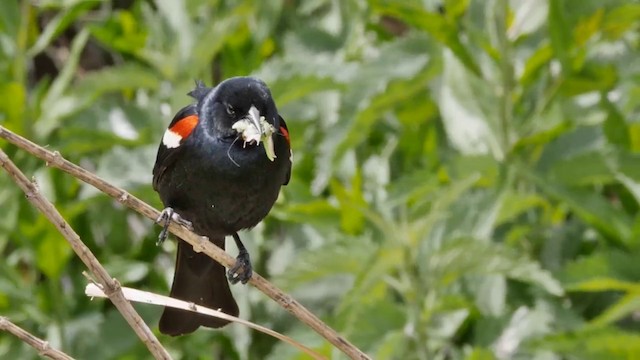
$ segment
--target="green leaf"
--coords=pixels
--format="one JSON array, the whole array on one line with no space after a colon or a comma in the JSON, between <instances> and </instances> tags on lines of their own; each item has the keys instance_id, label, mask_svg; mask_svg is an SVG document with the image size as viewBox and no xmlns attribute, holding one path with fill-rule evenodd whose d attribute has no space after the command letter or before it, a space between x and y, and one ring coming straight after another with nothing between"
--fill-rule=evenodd
<instances>
[{"instance_id":1,"label":"green leaf","mask_svg":"<svg viewBox=\"0 0 640 360\"><path fill-rule=\"evenodd\" d=\"M604 133L610 143L629 150L631 142L630 136L625 119L615 106L604 97L601 98L604 103L604 108L608 110L608 115L606 120L603 125Z\"/></svg>"},{"instance_id":2,"label":"green leaf","mask_svg":"<svg viewBox=\"0 0 640 360\"><path fill-rule=\"evenodd\" d=\"M640 4L630 3L623 3L622 5L618 6L607 12L602 25L603 32L608 38L613 40L621 37L635 26L640 18Z\"/></svg>"},{"instance_id":3,"label":"green leaf","mask_svg":"<svg viewBox=\"0 0 640 360\"><path fill-rule=\"evenodd\" d=\"M332 224L339 219L340 212L325 200L318 200L305 203L300 203L286 204L283 212L277 213L280 218L290 222L307 223L319 225L327 225Z\"/></svg>"},{"instance_id":4,"label":"green leaf","mask_svg":"<svg viewBox=\"0 0 640 360\"><path fill-rule=\"evenodd\" d=\"M459 61L445 50L444 57L444 66L443 83L439 103L440 109L448 139L457 150L466 155L483 155L490 154L497 159L502 159L505 152L500 143L499 139L498 108L493 105L498 103L498 99L493 92L486 90L490 85L465 69Z\"/></svg>"},{"instance_id":5,"label":"green leaf","mask_svg":"<svg viewBox=\"0 0 640 360\"><path fill-rule=\"evenodd\" d=\"M384 334L378 343L376 347L377 348L374 353L376 359L389 359L398 358L402 353L403 347L407 340L406 334L401 330L397 330L395 331L389 331Z\"/></svg>"},{"instance_id":6,"label":"green leaf","mask_svg":"<svg viewBox=\"0 0 640 360\"><path fill-rule=\"evenodd\" d=\"M475 348L463 359L468 360L496 360L496 358L492 352L488 349L480 348Z\"/></svg>"},{"instance_id":7,"label":"green leaf","mask_svg":"<svg viewBox=\"0 0 640 360\"><path fill-rule=\"evenodd\" d=\"M101 70L92 72L78 81L77 85L68 92L71 96L76 96L80 97L87 96L96 97L108 92L127 90L148 89L156 89L160 87L161 82L156 73L148 68L132 63L120 66L105 68Z\"/></svg>"},{"instance_id":8,"label":"green leaf","mask_svg":"<svg viewBox=\"0 0 640 360\"><path fill-rule=\"evenodd\" d=\"M436 314L430 319L429 328L428 330L431 337L441 340L449 340L454 338L464 326L465 322L470 318L470 310L466 308L459 309L450 311L441 311Z\"/></svg>"},{"instance_id":9,"label":"green leaf","mask_svg":"<svg viewBox=\"0 0 640 360\"><path fill-rule=\"evenodd\" d=\"M0 3L0 28L5 35L7 35L7 39L16 39L19 30L21 17L20 16L20 10L18 2L5 1Z\"/></svg>"},{"instance_id":10,"label":"green leaf","mask_svg":"<svg viewBox=\"0 0 640 360\"><path fill-rule=\"evenodd\" d=\"M186 11L185 3L180 1L162 0L155 0L154 2L158 8L159 12L170 26L172 31L176 34L176 42L174 43L177 48L177 54L184 59L188 58L193 46L196 41L194 29L194 23L190 20Z\"/></svg>"},{"instance_id":11,"label":"green leaf","mask_svg":"<svg viewBox=\"0 0 640 360\"><path fill-rule=\"evenodd\" d=\"M430 44L427 38L421 35L416 35L398 39L381 47L379 54L355 69L342 81L349 81L349 86L341 101L342 108L340 116L349 120L339 122L327 129L326 133L319 146L319 155L316 161L316 177L314 181L314 192L318 192L325 188L338 165L350 151L362 141L366 140L372 126L377 122L384 120L380 113L366 110L373 107L381 111L394 104L394 100L405 95L386 92L392 81L396 80L405 84L411 84L410 88L413 94L419 93L425 84L425 77L421 73L429 63L428 49Z\"/></svg>"},{"instance_id":12,"label":"green leaf","mask_svg":"<svg viewBox=\"0 0 640 360\"><path fill-rule=\"evenodd\" d=\"M104 262L103 264L111 276L117 279L122 284L137 282L142 280L148 275L149 269L148 264L138 261L132 261L131 259L115 258L111 258Z\"/></svg>"},{"instance_id":13,"label":"green leaf","mask_svg":"<svg viewBox=\"0 0 640 360\"><path fill-rule=\"evenodd\" d=\"M412 221L409 228L412 236L410 242L414 246L418 244L419 239L431 229L435 227L440 220L446 219L452 217L452 208L456 202L469 192L472 187L476 184L480 177L479 173L474 173L469 176L454 182L449 186L422 198L411 204L411 215ZM471 220L466 222L459 219L453 219L456 225L465 224L467 232L473 232L479 228L483 227L483 220L492 221L493 213L491 211L481 214L475 213ZM489 203L488 207L492 207L493 202L488 198ZM482 235L487 235L486 232L481 231Z\"/></svg>"},{"instance_id":14,"label":"green leaf","mask_svg":"<svg viewBox=\"0 0 640 360\"><path fill-rule=\"evenodd\" d=\"M324 78L300 75L298 76L284 77L270 82L270 89L277 103L280 108L285 107L289 104L300 100L309 95L316 95L320 92L330 90L337 90L345 87L334 80L330 78Z\"/></svg>"},{"instance_id":15,"label":"green leaf","mask_svg":"<svg viewBox=\"0 0 640 360\"><path fill-rule=\"evenodd\" d=\"M364 303L357 311L360 314L352 317L350 325L351 329L349 337L355 343L377 345L378 340L384 337L387 333L402 329L407 320L406 311L402 305L398 303L386 301Z\"/></svg>"},{"instance_id":16,"label":"green leaf","mask_svg":"<svg viewBox=\"0 0 640 360\"><path fill-rule=\"evenodd\" d=\"M525 0L513 3L509 3L510 10L513 12L513 18L508 29L508 37L512 40L518 40L522 35L535 34L543 26L545 25L548 17L548 2L542 2L535 0Z\"/></svg>"},{"instance_id":17,"label":"green leaf","mask_svg":"<svg viewBox=\"0 0 640 360\"><path fill-rule=\"evenodd\" d=\"M338 155L345 153L347 150L359 145L370 137L374 126L381 119L380 115L391 109L397 104L407 101L424 91L424 86L433 75L428 71L422 71L410 80L406 80L390 82L387 87L386 91L373 97L365 108L361 108L351 123L344 138L341 143L337 151Z\"/></svg>"},{"instance_id":18,"label":"green leaf","mask_svg":"<svg viewBox=\"0 0 640 360\"><path fill-rule=\"evenodd\" d=\"M451 50L466 69L478 77L481 72L473 57L469 51L461 41L458 35L458 31L455 23L449 19L437 13L427 11L421 6L416 3L403 2L381 1L373 1L373 9L382 14L396 17L409 24L428 33Z\"/></svg>"},{"instance_id":19,"label":"green leaf","mask_svg":"<svg viewBox=\"0 0 640 360\"><path fill-rule=\"evenodd\" d=\"M348 234L356 234L362 231L364 224L364 220L363 209L367 209L368 205L363 196L362 189L362 179L359 171L352 179L350 189L345 188L338 181L333 181L330 188L340 203L341 221L341 228Z\"/></svg>"},{"instance_id":20,"label":"green leaf","mask_svg":"<svg viewBox=\"0 0 640 360\"><path fill-rule=\"evenodd\" d=\"M103 155L97 165L96 174L105 180L117 186L131 190L135 187L140 185L147 186L151 181L151 166L157 150L155 145L150 145L143 148L132 150L123 148L119 146L115 147L109 152ZM80 198L88 198L96 194L97 190L89 186L85 186L80 194ZM124 163L122 159L128 159Z\"/></svg>"},{"instance_id":21,"label":"green leaf","mask_svg":"<svg viewBox=\"0 0 640 360\"><path fill-rule=\"evenodd\" d=\"M59 76L53 81L42 102L42 108L48 111L43 111L36 128L36 134L38 138L46 138L59 124L60 118L72 112L77 102L75 101L61 101L63 93L69 86L77 69L81 54L89 38L89 33L85 28L74 38L71 47L69 56Z\"/></svg>"},{"instance_id":22,"label":"green leaf","mask_svg":"<svg viewBox=\"0 0 640 360\"><path fill-rule=\"evenodd\" d=\"M25 120L24 118L27 96L25 88L19 82L8 82L4 83L0 83L0 123L12 130L18 132L23 132L23 130Z\"/></svg>"},{"instance_id":23,"label":"green leaf","mask_svg":"<svg viewBox=\"0 0 640 360\"><path fill-rule=\"evenodd\" d=\"M613 207L610 202L606 201L601 195L585 190L566 187L520 168L520 172L537 185L548 195L564 203L571 208L574 213L586 223L593 227L603 235L615 243L628 246L632 245L635 241L632 237L632 220L626 213Z\"/></svg>"},{"instance_id":24,"label":"green leaf","mask_svg":"<svg viewBox=\"0 0 640 360\"><path fill-rule=\"evenodd\" d=\"M599 152L588 152L566 159L560 159L552 165L548 172L547 177L560 184L571 186L600 185L614 182L615 180L609 164L609 157Z\"/></svg>"},{"instance_id":25,"label":"green leaf","mask_svg":"<svg viewBox=\"0 0 640 360\"><path fill-rule=\"evenodd\" d=\"M475 302L481 313L491 316L499 316L503 314L506 309L506 302L507 284L505 276L499 275L490 275L481 278L476 281L472 282L471 287L473 289L475 297Z\"/></svg>"},{"instance_id":26,"label":"green leaf","mask_svg":"<svg viewBox=\"0 0 640 360\"><path fill-rule=\"evenodd\" d=\"M640 309L640 284L636 284L635 288L635 292L629 293L624 296L598 316L591 321L589 325L592 327L600 327L610 325L627 317L632 316Z\"/></svg>"},{"instance_id":27,"label":"green leaf","mask_svg":"<svg viewBox=\"0 0 640 360\"><path fill-rule=\"evenodd\" d=\"M282 276L280 281L286 283L288 287L292 287L297 286L326 277L345 274L359 274L363 269L362 264L368 263L376 249L369 245L365 239L357 238L353 238L348 241L336 243L335 242L329 243L320 248L311 250L298 255L299 259Z\"/></svg>"},{"instance_id":28,"label":"green leaf","mask_svg":"<svg viewBox=\"0 0 640 360\"><path fill-rule=\"evenodd\" d=\"M428 276L436 276L441 285L449 285L460 277L469 275L474 276L499 275L537 285L541 287L551 294L559 296L564 293L562 286L549 272L541 268L538 263L529 259L502 245L489 243L473 240L458 240L446 244L440 249L432 254L427 262ZM474 253L473 257L467 256Z\"/></svg>"},{"instance_id":29,"label":"green leaf","mask_svg":"<svg viewBox=\"0 0 640 360\"><path fill-rule=\"evenodd\" d=\"M38 267L48 277L55 280L59 279L73 253L68 243L61 234L58 233L55 229L51 228L40 241L36 250Z\"/></svg>"},{"instance_id":30,"label":"green leaf","mask_svg":"<svg viewBox=\"0 0 640 360\"><path fill-rule=\"evenodd\" d=\"M193 49L182 54L185 58L185 67L193 69L202 69L209 65L212 58L214 58L227 42L233 41L233 36L245 22L250 20L248 18L252 9L246 2L244 4L237 6L229 13L220 14L217 19L207 26L202 26L196 34L197 38L193 45ZM168 0L168 4L174 1Z\"/></svg>"},{"instance_id":31,"label":"green leaf","mask_svg":"<svg viewBox=\"0 0 640 360\"><path fill-rule=\"evenodd\" d=\"M624 331L614 328L601 328L569 333L561 333L547 337L540 341L535 342L535 347L538 348L548 349L562 355L569 355L581 359L613 359L628 360L635 359L636 355L640 353L640 335L633 333Z\"/></svg>"},{"instance_id":32,"label":"green leaf","mask_svg":"<svg viewBox=\"0 0 640 360\"><path fill-rule=\"evenodd\" d=\"M607 277L598 277L592 279L580 282L566 287L567 291L582 291L589 292L612 291L623 291L627 292L634 291L640 291L640 284Z\"/></svg>"},{"instance_id":33,"label":"green leaf","mask_svg":"<svg viewBox=\"0 0 640 360\"><path fill-rule=\"evenodd\" d=\"M526 355L520 354L520 343L549 333L551 329L551 324L553 320L553 315L548 307L543 303L537 303L534 309L522 306L516 309L509 320L509 322L500 335L493 344L494 351L498 358L515 358L519 355Z\"/></svg>"},{"instance_id":34,"label":"green leaf","mask_svg":"<svg viewBox=\"0 0 640 360\"><path fill-rule=\"evenodd\" d=\"M621 173L617 173L619 174L616 174L616 179L626 187L636 201L637 204L640 204L640 183L632 179Z\"/></svg>"},{"instance_id":35,"label":"green leaf","mask_svg":"<svg viewBox=\"0 0 640 360\"><path fill-rule=\"evenodd\" d=\"M595 63L587 63L581 70L581 71L570 76L562 83L561 89L562 93L568 96L574 96L588 93L594 91L605 92L612 91L618 81L618 75L616 70L613 66L607 65L603 66Z\"/></svg>"},{"instance_id":36,"label":"green leaf","mask_svg":"<svg viewBox=\"0 0 640 360\"><path fill-rule=\"evenodd\" d=\"M496 224L503 224L510 221L516 221L519 216L527 212L536 208L547 208L549 205L545 198L536 194L525 194L513 191L509 191L505 195L499 212L496 220Z\"/></svg>"},{"instance_id":37,"label":"green leaf","mask_svg":"<svg viewBox=\"0 0 640 360\"><path fill-rule=\"evenodd\" d=\"M560 136L544 144L544 149L536 166L541 171L545 172L556 163L564 161L571 161L572 158L592 154L604 150L605 140L601 127L591 126L586 126L560 132L560 129L553 130L555 134Z\"/></svg>"},{"instance_id":38,"label":"green leaf","mask_svg":"<svg viewBox=\"0 0 640 360\"><path fill-rule=\"evenodd\" d=\"M145 30L140 20L136 18L132 12L125 10L121 10L116 12L102 24L89 26L92 36L100 42L113 49L126 54L136 55L146 44L148 34Z\"/></svg>"},{"instance_id":39,"label":"green leaf","mask_svg":"<svg viewBox=\"0 0 640 360\"><path fill-rule=\"evenodd\" d=\"M565 16L566 12L566 4L565 0L549 0L549 36L552 48L554 53L561 63L563 72L567 74L571 74L573 70L570 60L570 53L572 46L570 29Z\"/></svg>"},{"instance_id":40,"label":"green leaf","mask_svg":"<svg viewBox=\"0 0 640 360\"><path fill-rule=\"evenodd\" d=\"M29 58L32 58L46 49L56 37L62 33L70 26L87 12L101 2L97 0L90 0L79 2L65 9L61 12L57 14L48 22L36 41L31 48L29 48L26 54Z\"/></svg>"},{"instance_id":41,"label":"green leaf","mask_svg":"<svg viewBox=\"0 0 640 360\"><path fill-rule=\"evenodd\" d=\"M547 44L544 44L533 53L526 61L525 67L523 72L520 78L520 84L524 86L528 86L532 84L540 75L546 68L546 67L553 57L553 47Z\"/></svg>"},{"instance_id":42,"label":"green leaf","mask_svg":"<svg viewBox=\"0 0 640 360\"><path fill-rule=\"evenodd\" d=\"M562 276L563 282L571 286L571 284L578 284L584 282L588 283L592 280L597 280L601 278L607 278L618 279L615 281L626 281L638 278L640 275L640 269L637 268L636 261L638 255L638 251L619 250L603 249L588 256L584 256L571 261L565 266Z\"/></svg>"}]
</instances>

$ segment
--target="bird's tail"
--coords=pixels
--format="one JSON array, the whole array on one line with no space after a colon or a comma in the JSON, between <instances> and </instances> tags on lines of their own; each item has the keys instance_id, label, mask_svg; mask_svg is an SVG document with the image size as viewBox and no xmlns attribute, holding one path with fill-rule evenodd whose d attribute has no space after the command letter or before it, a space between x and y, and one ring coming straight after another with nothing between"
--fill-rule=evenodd
<instances>
[{"instance_id":1,"label":"bird's tail","mask_svg":"<svg viewBox=\"0 0 640 360\"><path fill-rule=\"evenodd\" d=\"M226 277L225 268L203 253L196 253L190 244L178 239L178 246L176 267L170 295L171 297L197 304L235 316L239 315L239 310L230 290ZM160 319L159 326L160 332L167 335L176 336L190 333L194 331L200 326L218 328L228 324L228 321L183 310L166 307ZM211 240L224 249L224 238Z\"/></svg>"}]
</instances>

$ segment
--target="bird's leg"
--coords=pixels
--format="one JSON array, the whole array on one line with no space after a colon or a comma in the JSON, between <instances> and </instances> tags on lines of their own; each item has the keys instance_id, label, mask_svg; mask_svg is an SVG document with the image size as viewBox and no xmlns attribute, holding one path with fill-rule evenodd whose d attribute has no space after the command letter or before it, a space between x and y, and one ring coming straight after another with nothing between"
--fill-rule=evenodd
<instances>
[{"instance_id":1,"label":"bird's leg","mask_svg":"<svg viewBox=\"0 0 640 360\"><path fill-rule=\"evenodd\" d=\"M252 276L252 267L249 254L247 250L241 241L237 233L234 233L233 236L235 242L239 250L235 265L229 269L228 274L228 279L232 284L236 284L237 282L241 282L242 284L246 284Z\"/></svg>"},{"instance_id":2,"label":"bird's leg","mask_svg":"<svg viewBox=\"0 0 640 360\"><path fill-rule=\"evenodd\" d=\"M171 222L172 221L178 224L183 226L192 231L193 231L193 227L191 222L184 219L170 207L165 207L167 208L163 209L160 215L156 221L159 224L163 224L163 228L158 237L156 244L158 246L162 244L168 235L168 228Z\"/></svg>"}]
</instances>

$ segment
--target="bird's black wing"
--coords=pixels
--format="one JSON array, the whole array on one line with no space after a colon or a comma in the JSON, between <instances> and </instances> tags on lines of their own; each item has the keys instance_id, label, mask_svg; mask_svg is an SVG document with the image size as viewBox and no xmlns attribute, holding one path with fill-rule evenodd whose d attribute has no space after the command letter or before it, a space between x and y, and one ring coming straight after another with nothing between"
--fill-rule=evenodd
<instances>
[{"instance_id":1,"label":"bird's black wing","mask_svg":"<svg viewBox=\"0 0 640 360\"><path fill-rule=\"evenodd\" d=\"M197 123L198 118L196 105L192 104L183 108L176 114L166 130L159 146L155 164L153 170L153 186L154 190L158 191L158 184L166 170L172 167L184 149L182 145Z\"/></svg>"}]
</instances>

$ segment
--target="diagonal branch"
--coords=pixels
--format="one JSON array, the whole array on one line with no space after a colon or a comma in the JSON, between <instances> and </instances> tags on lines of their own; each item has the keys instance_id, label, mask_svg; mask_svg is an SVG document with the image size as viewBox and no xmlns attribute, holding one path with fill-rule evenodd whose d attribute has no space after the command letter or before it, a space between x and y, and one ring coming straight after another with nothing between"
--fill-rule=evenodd
<instances>
[{"instance_id":1,"label":"diagonal branch","mask_svg":"<svg viewBox=\"0 0 640 360\"><path fill-rule=\"evenodd\" d=\"M29 180L0 148L0 164L9 175L23 191L30 202L53 224L69 243L74 251L97 279L112 302L116 307L156 359L172 359L168 353L159 342L155 336L134 309L132 305L125 299L118 281L110 277L108 273L92 253L90 249L83 243L78 235L64 219L51 202L42 195L36 183Z\"/></svg>"},{"instance_id":2,"label":"diagonal branch","mask_svg":"<svg viewBox=\"0 0 640 360\"><path fill-rule=\"evenodd\" d=\"M106 194L116 199L121 203L155 222L160 213L152 207L124 190L112 185L90 172L63 158L58 151L52 152L0 126L0 137L5 139L15 145L35 156L46 161L47 165L63 170L78 179L95 187ZM254 272L249 282L331 343L352 359L370 359L367 355L341 336L298 302L258 274ZM172 222L168 228L171 232L190 244L198 251L203 252L216 261L227 267L235 265L235 259L204 237L196 234L184 227Z\"/></svg>"},{"instance_id":3,"label":"diagonal branch","mask_svg":"<svg viewBox=\"0 0 640 360\"><path fill-rule=\"evenodd\" d=\"M12 334L38 351L40 355L56 360L73 360L73 358L61 351L51 347L48 342L37 337L13 323L8 319L6 317L0 316L0 331L3 330Z\"/></svg>"}]
</instances>

